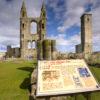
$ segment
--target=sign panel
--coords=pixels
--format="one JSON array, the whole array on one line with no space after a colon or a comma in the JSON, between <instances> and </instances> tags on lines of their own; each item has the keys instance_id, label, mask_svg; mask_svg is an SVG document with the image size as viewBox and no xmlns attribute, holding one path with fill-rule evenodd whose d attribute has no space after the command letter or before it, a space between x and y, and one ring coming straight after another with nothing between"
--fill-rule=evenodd
<instances>
[{"instance_id":1,"label":"sign panel","mask_svg":"<svg viewBox=\"0 0 100 100\"><path fill-rule=\"evenodd\" d=\"M96 81L92 74L87 66L87 65L84 60L56 60L54 61L38 61L38 78L37 87L37 91L36 95L39 96L53 95L68 94L90 91L100 90L99 84Z\"/></svg>"}]
</instances>

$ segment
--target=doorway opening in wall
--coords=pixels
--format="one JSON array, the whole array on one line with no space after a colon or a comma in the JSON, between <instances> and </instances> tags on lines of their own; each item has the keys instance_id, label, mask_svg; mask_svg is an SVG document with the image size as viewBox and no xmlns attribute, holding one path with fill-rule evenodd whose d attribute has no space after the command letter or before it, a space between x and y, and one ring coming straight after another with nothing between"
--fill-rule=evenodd
<instances>
[{"instance_id":1,"label":"doorway opening in wall","mask_svg":"<svg viewBox=\"0 0 100 100\"><path fill-rule=\"evenodd\" d=\"M32 22L31 25L31 34L37 34L37 24L34 22Z\"/></svg>"}]
</instances>

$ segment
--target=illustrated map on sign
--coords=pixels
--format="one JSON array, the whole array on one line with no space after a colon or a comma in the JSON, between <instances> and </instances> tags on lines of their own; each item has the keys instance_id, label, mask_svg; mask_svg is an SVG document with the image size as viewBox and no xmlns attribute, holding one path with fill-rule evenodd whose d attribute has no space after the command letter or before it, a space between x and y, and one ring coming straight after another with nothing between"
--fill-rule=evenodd
<instances>
[{"instance_id":1,"label":"illustrated map on sign","mask_svg":"<svg viewBox=\"0 0 100 100\"><path fill-rule=\"evenodd\" d=\"M95 79L87 66L87 65L84 60L56 60L54 61L38 61L38 78L37 87L37 91L36 95L39 96L53 95L66 94L76 93L83 92L93 91L100 90L100 89L99 85Z\"/></svg>"}]
</instances>

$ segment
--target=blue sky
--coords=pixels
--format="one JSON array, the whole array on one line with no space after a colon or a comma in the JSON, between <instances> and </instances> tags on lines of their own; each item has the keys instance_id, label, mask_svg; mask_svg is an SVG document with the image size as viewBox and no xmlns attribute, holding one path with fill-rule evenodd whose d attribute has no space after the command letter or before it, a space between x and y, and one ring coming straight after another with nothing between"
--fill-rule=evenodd
<instances>
[{"instance_id":1,"label":"blue sky","mask_svg":"<svg viewBox=\"0 0 100 100\"><path fill-rule=\"evenodd\" d=\"M57 47L58 51L67 52L75 52L75 45L79 44L80 42L80 19L81 15L87 11L91 11L89 12L93 14L92 16L93 38L93 50L96 51L100 51L100 22L100 13L99 15L100 7L100 0L45 0L46 7L47 13L47 38L54 39L56 39L57 43ZM0 0L0 40L0 46L2 50L1 51L5 50L5 46L7 45L11 45L14 47L19 46L19 24L20 10L22 5L22 1L20 0ZM25 1L28 14L28 16L35 17L41 16L40 15L40 11L42 3L42 0L23 0ZM35 32L35 28L33 28L33 32ZM91 10L92 7L92 12Z\"/></svg>"}]
</instances>

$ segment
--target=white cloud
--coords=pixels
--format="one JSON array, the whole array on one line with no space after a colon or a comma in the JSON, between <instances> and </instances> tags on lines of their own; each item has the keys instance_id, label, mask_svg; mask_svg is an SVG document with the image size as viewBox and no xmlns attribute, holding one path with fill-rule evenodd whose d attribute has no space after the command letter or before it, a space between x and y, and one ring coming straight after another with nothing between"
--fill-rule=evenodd
<instances>
[{"instance_id":1,"label":"white cloud","mask_svg":"<svg viewBox=\"0 0 100 100\"><path fill-rule=\"evenodd\" d=\"M93 15L92 13L93 18L93 22L92 27L93 25L93 30L94 34L100 34L100 22L99 24L100 20L100 13L97 13L100 11L100 7L97 8L92 11Z\"/></svg>"},{"instance_id":2,"label":"white cloud","mask_svg":"<svg viewBox=\"0 0 100 100\"><path fill-rule=\"evenodd\" d=\"M7 50L6 46L0 44L0 52L6 52L6 48Z\"/></svg>"},{"instance_id":3,"label":"white cloud","mask_svg":"<svg viewBox=\"0 0 100 100\"><path fill-rule=\"evenodd\" d=\"M85 5L89 3L90 3L89 1L85 0L66 0L66 11L64 17L64 19L62 25L61 25L56 29L60 32L63 33L74 25L75 26L80 26L81 23L80 20L81 15L84 13L85 9ZM99 14L100 8L100 1L98 0L91 0L91 4L92 3L93 3L92 12L91 11L93 18L92 16L93 20L92 19L93 23L92 26L93 30L93 50L96 51L100 51L100 22L99 24L100 20L100 12Z\"/></svg>"},{"instance_id":4,"label":"white cloud","mask_svg":"<svg viewBox=\"0 0 100 100\"><path fill-rule=\"evenodd\" d=\"M98 34L93 34L93 51L100 51L100 33Z\"/></svg>"},{"instance_id":5,"label":"white cloud","mask_svg":"<svg viewBox=\"0 0 100 100\"><path fill-rule=\"evenodd\" d=\"M6 45L10 45L8 44L15 45L15 46L19 44L19 25L20 10L22 5L22 1L24 0L13 0L10 2L9 3L4 0L0 0L0 43ZM84 12L85 10L84 5L87 4L88 0L67 0L63 1L65 2L63 7L57 5L60 0L46 0L46 2L47 6L51 7L53 10L55 14L55 18L61 19L59 21L60 25L57 30L62 33L73 26L73 25L80 26L80 17ZM95 44L94 46L94 50L99 50L100 52L100 22L100 13L99 15L100 7L100 0L92 0L94 4L93 7L94 8L92 12L93 14L93 35L94 33L93 43ZM64 46L65 49L71 51L69 50L74 51L75 47L73 46L80 43L80 36L78 35L73 36L67 39L66 38L66 34L58 34L57 36L53 36L52 34L51 38L53 38L57 40L57 45ZM26 0L26 9L27 7L28 16L35 17L40 16L40 12L42 1L43 0ZM64 12L62 16L61 13L61 12ZM34 30L33 31L34 33ZM68 49L69 48L71 49Z\"/></svg>"},{"instance_id":6,"label":"white cloud","mask_svg":"<svg viewBox=\"0 0 100 100\"><path fill-rule=\"evenodd\" d=\"M48 5L51 9L52 7L52 11L53 9L55 19L59 19L60 21L63 20L63 16L61 16L62 15L60 14L65 12L65 3L63 5L59 5L58 7L58 5L61 1L65 2L66 0L65 1L63 0L54 0L56 1L52 0L46 0L47 7ZM60 18L62 17L62 19Z\"/></svg>"},{"instance_id":7,"label":"white cloud","mask_svg":"<svg viewBox=\"0 0 100 100\"><path fill-rule=\"evenodd\" d=\"M58 27L57 30L62 33L63 33L68 29L74 25L75 25L79 26L80 24L80 17L84 12L85 10L84 5L88 2L84 0L66 0L66 10L65 11L63 24Z\"/></svg>"},{"instance_id":8,"label":"white cloud","mask_svg":"<svg viewBox=\"0 0 100 100\"><path fill-rule=\"evenodd\" d=\"M59 34L56 36L52 35L49 37L47 38L51 39L55 39L56 41L57 49L63 52L75 52L75 45L80 44L80 35L78 34L75 35L67 39L66 40L66 35L64 34Z\"/></svg>"},{"instance_id":9,"label":"white cloud","mask_svg":"<svg viewBox=\"0 0 100 100\"><path fill-rule=\"evenodd\" d=\"M20 31L20 10L22 5L22 1L24 0L12 0L8 2L6 1L8 0L0 0L0 44L7 45L13 45L18 46L19 44L19 40L20 40L19 38L20 34L19 29ZM27 8L27 12L29 17L35 17L40 16L40 12L41 4L42 0L25 0L26 8ZM32 31L33 31L34 33L35 29L34 27Z\"/></svg>"},{"instance_id":10,"label":"white cloud","mask_svg":"<svg viewBox=\"0 0 100 100\"><path fill-rule=\"evenodd\" d=\"M99 0L95 0L93 1L94 3L94 9L92 11L92 17L93 21L92 19L92 24L93 30L92 28L93 32L93 50L96 51L100 51L100 22L99 24L100 20L100 12L99 14L100 8L100 1Z\"/></svg>"}]
</instances>

